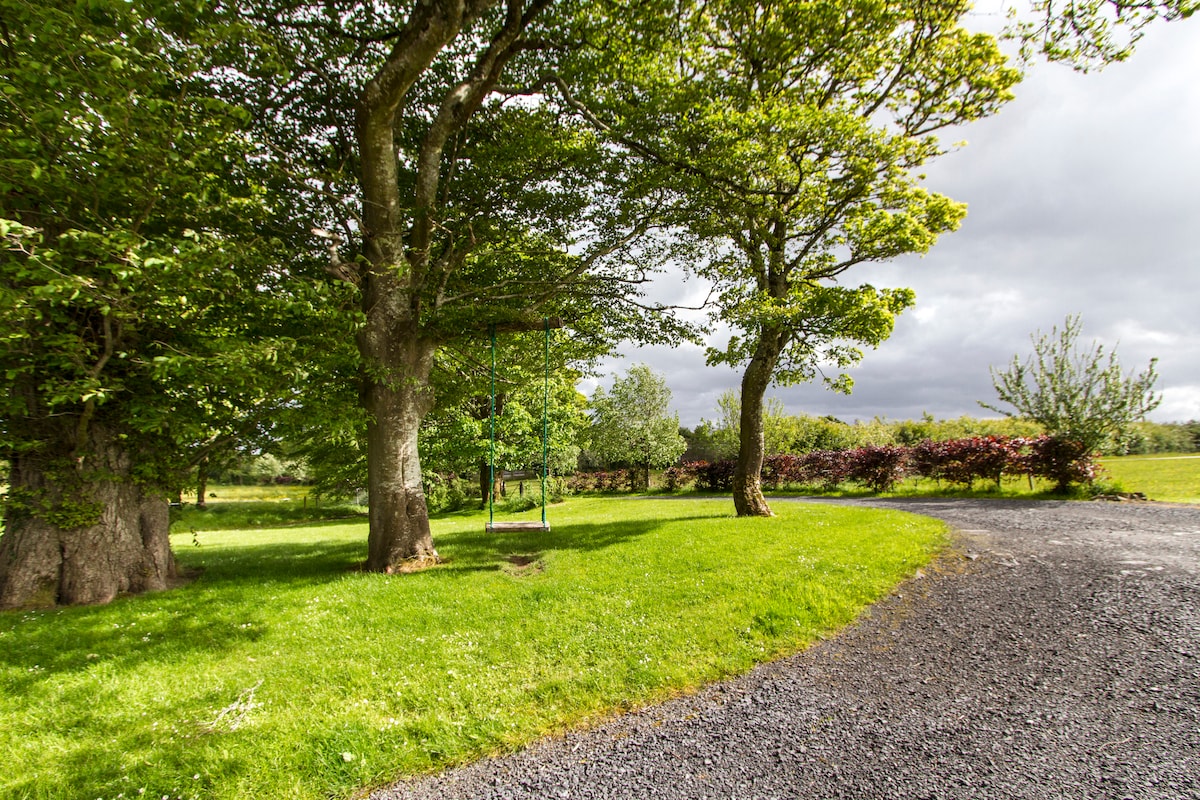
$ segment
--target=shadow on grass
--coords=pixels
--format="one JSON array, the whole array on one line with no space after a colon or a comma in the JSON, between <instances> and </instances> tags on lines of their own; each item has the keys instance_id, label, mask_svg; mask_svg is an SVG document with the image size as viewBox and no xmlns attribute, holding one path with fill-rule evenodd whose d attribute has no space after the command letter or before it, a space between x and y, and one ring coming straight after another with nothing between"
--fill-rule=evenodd
<instances>
[{"instance_id":1,"label":"shadow on grass","mask_svg":"<svg viewBox=\"0 0 1200 800\"><path fill-rule=\"evenodd\" d=\"M22 692L52 673L86 672L97 669L127 670L140 664L186 658L197 652L214 655L256 641L265 635L279 615L269 606L274 597L301 587L323 585L358 568L365 553L365 541L332 540L303 543L281 541L268 544L227 547L176 547L180 568L200 573L193 582L173 590L117 599L105 606L77 607L0 614L0 632L6 631L5 647L0 648L0 667L11 690Z\"/></svg>"},{"instance_id":2,"label":"shadow on grass","mask_svg":"<svg viewBox=\"0 0 1200 800\"><path fill-rule=\"evenodd\" d=\"M499 569L514 558L549 551L593 552L632 541L651 533L665 525L694 520L710 520L724 515L681 509L665 519L619 519L611 521L555 523L552 517L550 530L515 530L491 532L484 530L484 520L479 518L478 528L447 533L437 538L438 551L450 560L443 571L490 571Z\"/></svg>"},{"instance_id":3,"label":"shadow on grass","mask_svg":"<svg viewBox=\"0 0 1200 800\"><path fill-rule=\"evenodd\" d=\"M189 657L198 652L213 656L261 639L288 612L274 604L306 587L321 587L360 570L366 553L366 540L341 537L300 543L286 541L286 531L280 531L280 539L269 543L227 546L176 547L180 567L200 571L194 582L167 592L120 598L105 606L0 613L0 633L5 633L5 647L0 648L0 665L7 691L26 692L51 673L83 673L98 669L127 670L142 664ZM480 529L445 533L437 539L448 564L409 576L394 576L386 580L404 581L418 576L433 580L462 579L466 573L499 571L516 558L554 551L592 552L626 543L649 534L667 524L713 518L713 514L685 513L666 518L556 524L551 530L488 532ZM330 521L307 529L338 525Z\"/></svg>"}]
</instances>

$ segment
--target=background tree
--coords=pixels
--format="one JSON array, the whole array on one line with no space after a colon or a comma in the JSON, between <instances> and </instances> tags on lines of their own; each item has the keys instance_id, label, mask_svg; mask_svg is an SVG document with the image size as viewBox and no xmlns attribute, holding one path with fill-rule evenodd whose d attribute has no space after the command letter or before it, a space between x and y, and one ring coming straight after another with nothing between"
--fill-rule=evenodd
<instances>
[{"instance_id":1,"label":"background tree","mask_svg":"<svg viewBox=\"0 0 1200 800\"><path fill-rule=\"evenodd\" d=\"M719 447L720 458L727 459L736 457L740 447L741 398L739 390L731 389L718 395L718 418L713 422L714 438ZM767 455L789 452L796 431L795 418L787 415L783 403L777 398L763 398L763 424L764 448Z\"/></svg>"},{"instance_id":2,"label":"background tree","mask_svg":"<svg viewBox=\"0 0 1200 800\"><path fill-rule=\"evenodd\" d=\"M686 449L686 442L679 432L679 414L670 412L671 393L664 378L645 365L633 365L623 378L615 378L610 392L598 386L591 400L592 412L591 449L601 458L611 462L624 462L642 469L642 488L649 488L650 469L673 465Z\"/></svg>"},{"instance_id":3,"label":"background tree","mask_svg":"<svg viewBox=\"0 0 1200 800\"><path fill-rule=\"evenodd\" d=\"M0 607L37 603L99 603L122 593L165 588L175 575L168 539L168 496L177 492L197 462L260 424L291 377L290 358L311 321L304 310L318 307L317 288L292 284L289 271L302 266L271 233L285 211L264 201L265 181L251 143L238 133L244 119L239 110L213 97L199 80L208 29L195 24L191 40L168 19L150 22L143 5L99 0L90 3L1 1L0 10L0 232L5 252L0 261L0 430L0 457L11 464L0 547Z\"/></svg>"},{"instance_id":4,"label":"background tree","mask_svg":"<svg viewBox=\"0 0 1200 800\"><path fill-rule=\"evenodd\" d=\"M1123 375L1114 349L1106 354L1103 345L1093 341L1090 347L1081 347L1077 342L1082 326L1081 316L1068 316L1061 331L1055 326L1050 333L1030 336L1035 351L1023 361L1018 354L1006 370L991 369L993 385L1001 402L1012 406L1012 410L981 402L981 406L1010 417L1020 417L1039 423L1049 435L1064 441L1077 442L1086 455L1117 446L1136 423L1161 403L1161 396L1152 391L1157 378L1154 358L1143 373Z\"/></svg>"}]
</instances>

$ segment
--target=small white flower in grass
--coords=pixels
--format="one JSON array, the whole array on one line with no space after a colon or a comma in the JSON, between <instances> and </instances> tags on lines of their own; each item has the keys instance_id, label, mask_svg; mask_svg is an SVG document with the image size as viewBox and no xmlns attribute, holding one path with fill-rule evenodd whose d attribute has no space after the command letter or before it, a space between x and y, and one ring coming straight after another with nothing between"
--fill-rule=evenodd
<instances>
[{"instance_id":1,"label":"small white flower in grass","mask_svg":"<svg viewBox=\"0 0 1200 800\"><path fill-rule=\"evenodd\" d=\"M348 763L354 761L355 757L353 753L347 752L342 752L342 757L343 761Z\"/></svg>"}]
</instances>

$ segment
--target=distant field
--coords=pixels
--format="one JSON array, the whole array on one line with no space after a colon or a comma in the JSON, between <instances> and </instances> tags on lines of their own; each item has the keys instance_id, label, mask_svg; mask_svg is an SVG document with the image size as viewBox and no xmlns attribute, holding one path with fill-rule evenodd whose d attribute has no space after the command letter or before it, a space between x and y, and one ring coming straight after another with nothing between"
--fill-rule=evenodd
<instances>
[{"instance_id":1,"label":"distant field","mask_svg":"<svg viewBox=\"0 0 1200 800\"><path fill-rule=\"evenodd\" d=\"M1111 457L1101 459L1101 464L1109 474L1109 478L1122 491L1143 493L1153 500L1172 502L1200 503L1200 454L1170 454L1166 455Z\"/></svg>"},{"instance_id":2,"label":"distant field","mask_svg":"<svg viewBox=\"0 0 1200 800\"><path fill-rule=\"evenodd\" d=\"M303 502L310 492L311 487L297 484L289 485L213 485L209 485L207 492L209 503L256 501ZM184 502L193 503L196 499L195 492L183 492Z\"/></svg>"}]
</instances>

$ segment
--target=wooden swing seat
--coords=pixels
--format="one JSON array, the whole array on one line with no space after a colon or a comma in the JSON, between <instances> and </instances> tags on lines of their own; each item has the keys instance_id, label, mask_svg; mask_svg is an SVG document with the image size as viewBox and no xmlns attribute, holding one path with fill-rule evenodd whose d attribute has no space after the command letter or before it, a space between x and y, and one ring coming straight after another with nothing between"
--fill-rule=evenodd
<instances>
[{"instance_id":1,"label":"wooden swing seat","mask_svg":"<svg viewBox=\"0 0 1200 800\"><path fill-rule=\"evenodd\" d=\"M515 530L536 530L549 531L550 527L548 523L544 523L539 521L512 521L508 522L488 522L485 529L489 532Z\"/></svg>"}]
</instances>

